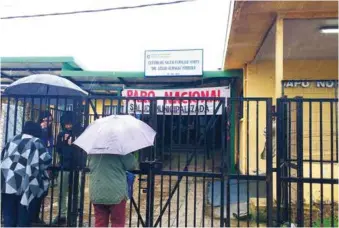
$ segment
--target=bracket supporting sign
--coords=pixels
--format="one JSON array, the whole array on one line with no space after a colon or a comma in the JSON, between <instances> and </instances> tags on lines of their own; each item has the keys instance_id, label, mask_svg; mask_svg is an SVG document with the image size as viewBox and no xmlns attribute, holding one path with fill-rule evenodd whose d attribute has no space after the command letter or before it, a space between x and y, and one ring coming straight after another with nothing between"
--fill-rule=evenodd
<instances>
[{"instance_id":1,"label":"bracket supporting sign","mask_svg":"<svg viewBox=\"0 0 339 228\"><path fill-rule=\"evenodd\" d=\"M145 76L148 77L185 76L203 76L203 49L193 49L191 50L151 50L145 51Z\"/></svg>"}]
</instances>

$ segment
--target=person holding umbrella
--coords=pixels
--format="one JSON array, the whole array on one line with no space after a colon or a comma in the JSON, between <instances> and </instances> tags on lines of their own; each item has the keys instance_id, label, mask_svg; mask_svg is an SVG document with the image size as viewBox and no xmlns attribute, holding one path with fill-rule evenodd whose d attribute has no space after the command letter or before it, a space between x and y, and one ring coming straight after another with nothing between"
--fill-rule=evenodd
<instances>
[{"instance_id":1,"label":"person holding umbrella","mask_svg":"<svg viewBox=\"0 0 339 228\"><path fill-rule=\"evenodd\" d=\"M88 153L90 173L89 189L90 193L90 198L94 206L95 218L95 227L108 227L110 219L112 227L124 227L126 218L125 215L126 200L132 196L132 186L133 179L126 171L135 169L137 165L136 159L132 153L146 147L153 146L156 133L150 126L130 115L119 115L115 116L110 116L99 119L92 123L78 139L73 143Z\"/></svg>"},{"instance_id":2,"label":"person holding umbrella","mask_svg":"<svg viewBox=\"0 0 339 228\"><path fill-rule=\"evenodd\" d=\"M4 91L4 95L26 95L33 96L31 95L43 96L42 99L46 99L46 105L49 96L58 97L61 96L67 96L84 97L88 96L88 93L72 82L63 77L57 75L47 74L34 74L29 76L19 79L9 85ZM68 120L68 123L61 124L65 127L63 131L58 137L57 150L61 159L60 164L61 168L65 171L65 178L62 179L64 183L63 188L68 190L68 173L71 168L74 160L77 161L76 156L73 156L71 143L74 141L75 137L69 134L72 129L72 122ZM45 144L50 145L50 152L54 142L48 141L50 140L48 131L49 127L49 117L48 115L41 119L41 126L46 134L46 138L43 137ZM67 190L61 191L62 195L61 211L64 216L67 210L65 206ZM66 218L62 216L58 216L55 221L58 223ZM56 98L54 105L60 104ZM76 166L80 165L76 162ZM69 155L68 152L72 152Z\"/></svg>"},{"instance_id":3,"label":"person holding umbrella","mask_svg":"<svg viewBox=\"0 0 339 228\"><path fill-rule=\"evenodd\" d=\"M125 214L126 200L129 198L128 191L126 173L127 170L132 170L136 168L136 160L132 154L124 155L103 154L89 155L90 180L89 184L90 198L92 203L93 203L95 215L95 227L108 227L110 219L112 227L125 227Z\"/></svg>"}]
</instances>

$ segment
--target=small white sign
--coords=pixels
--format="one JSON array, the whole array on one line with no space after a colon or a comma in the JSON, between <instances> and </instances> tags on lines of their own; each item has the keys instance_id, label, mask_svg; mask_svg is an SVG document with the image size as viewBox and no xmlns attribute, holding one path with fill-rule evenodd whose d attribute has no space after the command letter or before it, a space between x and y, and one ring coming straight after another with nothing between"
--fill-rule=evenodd
<instances>
[{"instance_id":1,"label":"small white sign","mask_svg":"<svg viewBox=\"0 0 339 228\"><path fill-rule=\"evenodd\" d=\"M183 50L161 51L145 51L145 77L166 76L203 76L203 49L198 49L196 50Z\"/></svg>"}]
</instances>

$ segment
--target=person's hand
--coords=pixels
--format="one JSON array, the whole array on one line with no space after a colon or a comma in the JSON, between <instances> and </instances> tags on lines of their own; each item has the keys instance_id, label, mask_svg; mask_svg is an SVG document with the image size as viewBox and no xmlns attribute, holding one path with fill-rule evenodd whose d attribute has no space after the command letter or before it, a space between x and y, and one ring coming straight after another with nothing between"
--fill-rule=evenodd
<instances>
[{"instance_id":1,"label":"person's hand","mask_svg":"<svg viewBox=\"0 0 339 228\"><path fill-rule=\"evenodd\" d=\"M64 136L64 140L68 140L67 139L69 136L69 134L65 134Z\"/></svg>"},{"instance_id":2,"label":"person's hand","mask_svg":"<svg viewBox=\"0 0 339 228\"><path fill-rule=\"evenodd\" d=\"M71 145L72 143L72 138L71 136L68 140L68 145Z\"/></svg>"},{"instance_id":3,"label":"person's hand","mask_svg":"<svg viewBox=\"0 0 339 228\"><path fill-rule=\"evenodd\" d=\"M43 121L43 122L40 124L41 128L45 129L43 128L47 128L47 122Z\"/></svg>"},{"instance_id":4,"label":"person's hand","mask_svg":"<svg viewBox=\"0 0 339 228\"><path fill-rule=\"evenodd\" d=\"M50 180L51 179L53 178L53 174L51 170L46 170L47 176Z\"/></svg>"}]
</instances>

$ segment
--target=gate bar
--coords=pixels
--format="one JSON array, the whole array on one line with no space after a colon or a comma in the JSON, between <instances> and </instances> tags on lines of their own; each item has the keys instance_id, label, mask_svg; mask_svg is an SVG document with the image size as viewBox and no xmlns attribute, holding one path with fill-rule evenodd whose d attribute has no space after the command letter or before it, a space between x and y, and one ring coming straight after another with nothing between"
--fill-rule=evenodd
<instances>
[{"instance_id":1,"label":"gate bar","mask_svg":"<svg viewBox=\"0 0 339 228\"><path fill-rule=\"evenodd\" d=\"M5 143L9 142L8 141L8 136L9 120L10 104L11 97L9 95L7 98L7 111L6 120L6 124L5 139Z\"/></svg>"},{"instance_id":2,"label":"gate bar","mask_svg":"<svg viewBox=\"0 0 339 228\"><path fill-rule=\"evenodd\" d=\"M302 100L298 100L297 103L297 130L296 134L297 144L297 177L301 179L303 178L303 164L302 160L303 156L303 106ZM303 194L303 182L297 182L297 221L298 227L304 227L304 221Z\"/></svg>"},{"instance_id":3,"label":"gate bar","mask_svg":"<svg viewBox=\"0 0 339 228\"><path fill-rule=\"evenodd\" d=\"M323 165L323 103L324 102L320 101L320 162L320 178L323 179L323 170L324 172ZM321 215L321 224L323 227L324 221L324 212L323 214L324 208L323 197L324 191L324 187L322 183L320 184L321 190L320 188L321 204L321 209L320 207Z\"/></svg>"},{"instance_id":4,"label":"gate bar","mask_svg":"<svg viewBox=\"0 0 339 228\"><path fill-rule=\"evenodd\" d=\"M277 141L276 162L277 166L276 168L277 180L276 184L277 194L277 210L276 214L277 220L277 224L275 225L280 226L281 222L282 224L281 217L282 195L282 192L283 184L281 180L282 172L281 168L282 169L280 157L283 155L284 151L284 141L285 143L284 136L284 114L283 104L280 98L277 101L277 108L276 133ZM281 160L284 162L284 159Z\"/></svg>"},{"instance_id":5,"label":"gate bar","mask_svg":"<svg viewBox=\"0 0 339 228\"><path fill-rule=\"evenodd\" d=\"M221 134L221 153L222 151L221 160L222 158L221 165L221 174L222 174L220 187L221 187L220 209L220 227L224 227L224 213L225 201L224 197L225 189L225 177L227 173L226 172L225 168L227 165L227 163L225 163L226 157L226 148L225 141L227 140L226 127L227 120L226 117L226 109L225 104L223 101L222 107Z\"/></svg>"},{"instance_id":6,"label":"gate bar","mask_svg":"<svg viewBox=\"0 0 339 228\"><path fill-rule=\"evenodd\" d=\"M331 114L330 118L331 124L331 158L331 179L334 179L334 175L333 159L334 161L333 156L334 152L333 148L333 102L331 102L330 105L330 110ZM334 187L332 183L331 186L331 226L334 227ZM338 151L337 149L336 151Z\"/></svg>"},{"instance_id":7,"label":"gate bar","mask_svg":"<svg viewBox=\"0 0 339 228\"><path fill-rule=\"evenodd\" d=\"M249 102L251 101L247 101L246 104L246 114L247 112L246 119L246 126L247 130L246 131L247 135L246 140L246 175L249 176L250 157L249 152L250 143L249 138L249 131L250 133L249 126L250 111ZM249 182L247 179L246 185L247 183L246 190L246 197L247 202L246 209L247 207L247 212L249 215ZM247 219L247 227L249 227L249 216L247 216L246 221ZM237 181L238 183L238 196L239 194L239 181ZM239 199L238 201L238 209L239 207ZM267 139L266 142L267 144ZM231 113L233 113L232 111ZM269 149L268 151L270 151ZM239 222L239 219L238 220Z\"/></svg>"},{"instance_id":8,"label":"gate bar","mask_svg":"<svg viewBox=\"0 0 339 228\"><path fill-rule=\"evenodd\" d=\"M131 201L137 213L138 217L138 224L140 221L143 227L146 227L145 223L142 217L138 206L135 201L133 197L132 196ZM139 224L136 226L139 227Z\"/></svg>"},{"instance_id":9,"label":"gate bar","mask_svg":"<svg viewBox=\"0 0 339 228\"><path fill-rule=\"evenodd\" d=\"M259 175L259 103L260 102L256 101L256 143L255 141L256 147L256 175ZM257 202L256 211L257 211L256 216L257 216L256 219L257 227L259 227L259 183L260 182L256 181L256 199L257 197L256 204ZM239 185L238 188L239 190ZM239 215L239 210L238 213ZM267 153L267 151L265 152ZM265 155L267 156L267 154ZM277 164L279 164L278 162Z\"/></svg>"},{"instance_id":10,"label":"gate bar","mask_svg":"<svg viewBox=\"0 0 339 228\"><path fill-rule=\"evenodd\" d=\"M267 209L268 207L267 214L267 225L268 227L272 227L272 210L269 209L273 208L273 196L272 179L273 181L272 174L272 99L267 99L266 104L266 116L267 114L266 121L266 153L267 157L266 158L266 181L267 201Z\"/></svg>"},{"instance_id":11,"label":"gate bar","mask_svg":"<svg viewBox=\"0 0 339 228\"><path fill-rule=\"evenodd\" d=\"M313 166L312 151L313 151L312 138L312 102L309 102L309 139L309 160L310 164L309 167L310 177L312 180L313 173L312 168L313 170ZM313 218L312 214L313 208L313 202L312 204L313 198L313 186L311 182L310 184L310 226L312 226L313 222ZM304 160L303 162L305 162Z\"/></svg>"},{"instance_id":12,"label":"gate bar","mask_svg":"<svg viewBox=\"0 0 339 228\"><path fill-rule=\"evenodd\" d=\"M17 135L16 134L17 124L17 120L18 104L18 97L15 97L15 102L14 117L14 123L13 136ZM23 123L22 123L23 125L25 124Z\"/></svg>"},{"instance_id":13,"label":"gate bar","mask_svg":"<svg viewBox=\"0 0 339 228\"><path fill-rule=\"evenodd\" d=\"M92 109L94 113L94 119L98 119L99 117L96 111L96 104L94 105L91 99L89 97L89 103L92 108ZM96 99L95 102L96 103Z\"/></svg>"}]
</instances>

